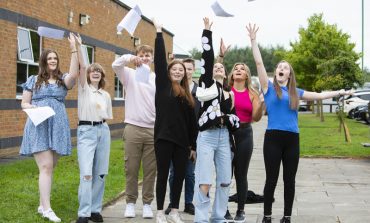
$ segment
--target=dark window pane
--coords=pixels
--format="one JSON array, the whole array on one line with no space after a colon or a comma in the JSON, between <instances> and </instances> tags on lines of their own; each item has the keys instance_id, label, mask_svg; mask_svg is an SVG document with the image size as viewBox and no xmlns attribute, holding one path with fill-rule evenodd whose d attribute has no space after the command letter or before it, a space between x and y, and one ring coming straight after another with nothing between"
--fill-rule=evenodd
<instances>
[{"instance_id":1,"label":"dark window pane","mask_svg":"<svg viewBox=\"0 0 370 223\"><path fill-rule=\"evenodd\" d=\"M35 75L39 74L38 73L38 66L36 65L29 65L28 76Z\"/></svg>"},{"instance_id":2,"label":"dark window pane","mask_svg":"<svg viewBox=\"0 0 370 223\"><path fill-rule=\"evenodd\" d=\"M18 94L22 94L23 90L22 86L21 85L26 82L27 78L27 64L17 63L17 78L16 82L17 84L16 89L16 93Z\"/></svg>"},{"instance_id":3,"label":"dark window pane","mask_svg":"<svg viewBox=\"0 0 370 223\"><path fill-rule=\"evenodd\" d=\"M94 63L93 58L93 48L89 47L87 47L87 51L90 64Z\"/></svg>"},{"instance_id":4,"label":"dark window pane","mask_svg":"<svg viewBox=\"0 0 370 223\"><path fill-rule=\"evenodd\" d=\"M30 31L32 47L33 52L34 62L38 63L39 62L40 52L40 37L36 32L32 31Z\"/></svg>"}]
</instances>

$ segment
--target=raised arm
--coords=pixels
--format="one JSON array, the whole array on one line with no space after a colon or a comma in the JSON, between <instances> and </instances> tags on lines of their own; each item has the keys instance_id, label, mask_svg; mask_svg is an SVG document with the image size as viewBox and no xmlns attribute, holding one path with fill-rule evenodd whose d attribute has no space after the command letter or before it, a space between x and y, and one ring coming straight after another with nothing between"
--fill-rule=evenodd
<instances>
[{"instance_id":1,"label":"raised arm","mask_svg":"<svg viewBox=\"0 0 370 223\"><path fill-rule=\"evenodd\" d=\"M230 49L231 45L226 46L223 40L223 38L221 38L220 46L220 50L216 61L219 63L223 63L224 59L225 56L228 50Z\"/></svg>"},{"instance_id":2,"label":"raised arm","mask_svg":"<svg viewBox=\"0 0 370 223\"><path fill-rule=\"evenodd\" d=\"M201 70L201 76L199 82L203 82L204 83L206 88L210 87L214 82L213 77L214 52L213 48L212 39L212 31L210 30L213 23L208 20L210 19L206 17L202 19L204 23L204 28L202 36L202 45L203 49L202 58L202 62L201 60L204 69Z\"/></svg>"},{"instance_id":3,"label":"raised arm","mask_svg":"<svg viewBox=\"0 0 370 223\"><path fill-rule=\"evenodd\" d=\"M323 92L319 93L315 92L305 91L304 92L301 99L304 100L308 101L317 100L321 100L330 98L337 97L345 95L350 95L354 93L350 90L346 91L343 89L340 90L336 91Z\"/></svg>"},{"instance_id":4,"label":"raised arm","mask_svg":"<svg viewBox=\"0 0 370 223\"><path fill-rule=\"evenodd\" d=\"M86 70L86 66L84 58L83 60L82 50L81 45L82 47L82 40L80 35L79 34L77 35L78 36L74 35L76 42L77 55L79 64L79 82L82 87L84 87L85 83L87 83Z\"/></svg>"},{"instance_id":5,"label":"raised arm","mask_svg":"<svg viewBox=\"0 0 370 223\"><path fill-rule=\"evenodd\" d=\"M256 40L256 34L259 28L254 24L253 27L250 23L247 27L247 28L251 42L252 51L255 62L256 63L257 71L259 79L263 93L267 93L266 92L268 88L268 78L266 70L264 66L261 54L259 49L258 44Z\"/></svg>"},{"instance_id":6,"label":"raised arm","mask_svg":"<svg viewBox=\"0 0 370 223\"><path fill-rule=\"evenodd\" d=\"M153 18L153 22L156 29L157 35L155 41L155 45L154 62L155 66L156 82L156 89L162 89L166 86L170 84L170 81L167 75L167 65L165 47L162 31L162 25L157 23Z\"/></svg>"},{"instance_id":7,"label":"raised arm","mask_svg":"<svg viewBox=\"0 0 370 223\"><path fill-rule=\"evenodd\" d=\"M69 71L69 74L65 77L64 82L67 89L72 89L78 76L79 67L78 54L77 56L78 51L77 50L76 39L75 35L71 32L70 33L68 39L70 45L71 55L71 59Z\"/></svg>"}]
</instances>

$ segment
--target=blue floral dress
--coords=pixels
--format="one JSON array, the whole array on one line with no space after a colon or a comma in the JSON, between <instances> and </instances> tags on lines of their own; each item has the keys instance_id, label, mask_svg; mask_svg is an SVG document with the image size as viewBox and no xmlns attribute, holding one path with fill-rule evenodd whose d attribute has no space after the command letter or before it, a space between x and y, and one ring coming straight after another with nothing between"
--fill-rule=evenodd
<instances>
[{"instance_id":1,"label":"blue floral dress","mask_svg":"<svg viewBox=\"0 0 370 223\"><path fill-rule=\"evenodd\" d=\"M49 85L42 84L40 89L36 90L35 87L37 76L31 76L23 86L24 90L32 92L31 104L40 107L45 106L49 106L55 111L55 115L41 123L36 127L28 117L25 125L22 143L20 151L20 154L26 156L31 156L35 153L48 150L52 150L61 155L70 155L72 150L69 122L65 107L64 101L68 90L65 86L58 86L58 84L47 84ZM67 74L63 74L63 79L64 79Z\"/></svg>"}]
</instances>

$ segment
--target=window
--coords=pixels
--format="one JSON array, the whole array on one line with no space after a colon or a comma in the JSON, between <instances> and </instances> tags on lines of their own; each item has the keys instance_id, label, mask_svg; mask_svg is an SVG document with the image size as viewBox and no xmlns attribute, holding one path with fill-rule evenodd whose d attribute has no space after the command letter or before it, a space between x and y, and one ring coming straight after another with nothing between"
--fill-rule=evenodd
<instances>
[{"instance_id":1,"label":"window","mask_svg":"<svg viewBox=\"0 0 370 223\"><path fill-rule=\"evenodd\" d=\"M115 93L114 98L119 100L123 100L124 98L124 91L123 86L119 80L116 74L115 75ZM115 59L117 59L121 56L116 54L115 57Z\"/></svg>"},{"instance_id":2,"label":"window","mask_svg":"<svg viewBox=\"0 0 370 223\"><path fill-rule=\"evenodd\" d=\"M41 39L37 32L32 30L27 29L22 27L18 27L17 32L18 36L17 37L18 42L17 63L17 69L16 94L17 96L22 95L23 89L21 85L26 82L27 78L32 75L37 75L38 71L41 46Z\"/></svg>"},{"instance_id":3,"label":"window","mask_svg":"<svg viewBox=\"0 0 370 223\"><path fill-rule=\"evenodd\" d=\"M94 63L94 48L91 46L85 45L81 45L82 53L83 58L86 65L88 65Z\"/></svg>"}]
</instances>

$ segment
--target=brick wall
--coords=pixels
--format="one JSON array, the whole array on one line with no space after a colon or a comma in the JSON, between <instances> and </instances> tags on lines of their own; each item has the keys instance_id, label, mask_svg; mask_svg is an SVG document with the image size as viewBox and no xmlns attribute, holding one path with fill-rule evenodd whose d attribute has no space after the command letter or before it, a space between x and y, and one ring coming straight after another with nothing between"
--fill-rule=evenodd
<instances>
[{"instance_id":1,"label":"brick wall","mask_svg":"<svg viewBox=\"0 0 370 223\"><path fill-rule=\"evenodd\" d=\"M120 21L128 12L125 7L112 0L81 0L77 1L73 0L54 1L44 0L9 0L7 1L0 1L0 9L4 9L44 22L69 30L105 43L109 44L134 52L135 48L133 41L128 33L124 29L121 36L116 34L116 26ZM17 26L34 29L38 27L28 27L20 22L8 21L0 16L0 40L1 44L0 51L0 75L1 79L0 90L0 101L3 99L16 99L17 49ZM21 111L20 107L9 109L0 109L0 140L12 137L22 136L26 115ZM98 47L94 47L94 55L95 61L101 64L106 69L106 89L114 99L114 73L111 67L113 61L116 53L109 49ZM61 40L42 38L42 49L49 48L53 49L57 51L60 59L60 67L63 72L68 72L71 57L69 46L67 39ZM141 44L146 44L154 46L154 40L156 35L154 26L144 18L140 22L133 36L141 38ZM114 120L107 122L110 124L122 123L124 116L124 108L120 106L113 108ZM71 129L77 128L77 108L67 108ZM172 52L172 41L173 35L168 32L164 32L165 41L167 52ZM86 14L91 17L89 25L79 26L79 14ZM67 100L77 100L77 89L76 87L68 93ZM68 24L68 16L71 11L73 12L73 19L72 23ZM2 149L0 144L0 155Z\"/></svg>"}]
</instances>

